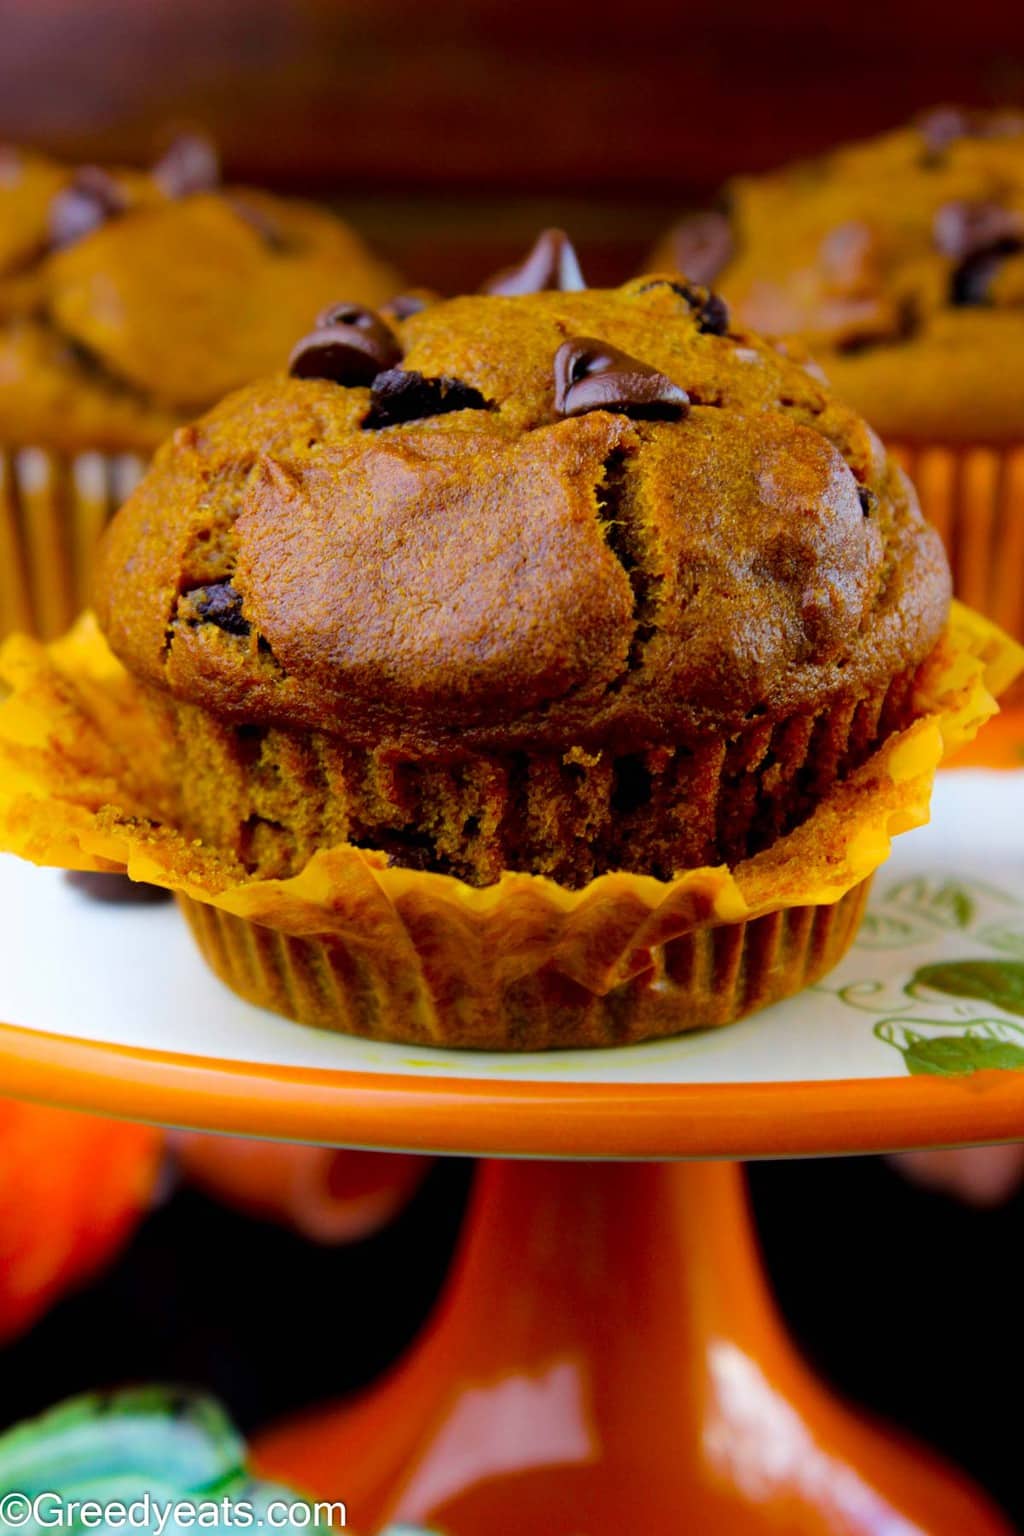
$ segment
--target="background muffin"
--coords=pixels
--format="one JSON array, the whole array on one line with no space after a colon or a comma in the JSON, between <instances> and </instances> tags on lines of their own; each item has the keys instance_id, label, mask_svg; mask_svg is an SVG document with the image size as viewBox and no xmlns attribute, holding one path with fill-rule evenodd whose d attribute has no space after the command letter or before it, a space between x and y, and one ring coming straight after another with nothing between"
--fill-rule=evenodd
<instances>
[{"instance_id":1,"label":"background muffin","mask_svg":"<svg viewBox=\"0 0 1024 1536\"><path fill-rule=\"evenodd\" d=\"M1024 460L1019 449L1024 440L1024 115L942 109L897 132L764 177L735 179L727 189L728 212L696 216L679 224L659 247L655 264L718 283L743 321L776 335L799 335L812 348L837 392L866 414L912 472L927 512L944 533L959 594L1020 635L1024 630Z\"/></svg>"},{"instance_id":2,"label":"background muffin","mask_svg":"<svg viewBox=\"0 0 1024 1536\"><path fill-rule=\"evenodd\" d=\"M216 156L204 140L183 137L148 174L87 167L76 171L16 150L0 151L0 633L15 626L53 634L66 626L85 601L92 552L98 532L160 440L176 426L239 385L279 365L311 310L341 295L378 303L395 290L396 277L336 218L309 205L249 190L219 189Z\"/></svg>"}]
</instances>

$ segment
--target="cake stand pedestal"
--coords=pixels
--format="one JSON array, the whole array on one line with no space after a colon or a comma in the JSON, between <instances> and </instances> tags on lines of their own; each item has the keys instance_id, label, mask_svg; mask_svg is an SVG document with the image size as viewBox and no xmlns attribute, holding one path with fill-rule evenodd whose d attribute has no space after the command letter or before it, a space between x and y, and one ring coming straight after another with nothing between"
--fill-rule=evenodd
<instances>
[{"instance_id":1,"label":"cake stand pedestal","mask_svg":"<svg viewBox=\"0 0 1024 1536\"><path fill-rule=\"evenodd\" d=\"M469 1217L445 1295L419 1342L388 1376L355 1402L307 1414L266 1434L256 1448L261 1466L319 1496L346 1501L349 1526L366 1534L390 1519L433 1523L455 1536L527 1531L533 1536L747 1536L1006 1536L1006 1521L956 1475L840 1405L809 1375L783 1334L758 1264L738 1164L721 1158L847 1152L1017 1139L1024 1134L1024 1028L1015 987L1024 972L1024 773L973 770L944 774L937 789L936 826L906 835L878 880L863 935L842 965L817 988L729 1029L616 1051L517 1057L407 1050L305 1031L242 1003L205 971L173 910L91 908L56 875L0 858L0 900L9 936L0 982L0 1091L79 1108L201 1129L397 1151L424 1150L482 1155Z\"/></svg>"},{"instance_id":2,"label":"cake stand pedestal","mask_svg":"<svg viewBox=\"0 0 1024 1536\"><path fill-rule=\"evenodd\" d=\"M318 1493L346 1500L352 1522L371 1531L393 1519L433 1523L460 1536L522 1531L535 1536L576 1536L784 1533L788 1536L994 1536L1010 1529L976 1492L927 1457L844 1409L816 1382L796 1356L777 1319L755 1250L740 1166L735 1163L648 1164L487 1161L480 1166L464 1239L445 1295L425 1335L391 1376L351 1406L306 1415L265 1437L258 1449L261 1465Z\"/></svg>"}]
</instances>

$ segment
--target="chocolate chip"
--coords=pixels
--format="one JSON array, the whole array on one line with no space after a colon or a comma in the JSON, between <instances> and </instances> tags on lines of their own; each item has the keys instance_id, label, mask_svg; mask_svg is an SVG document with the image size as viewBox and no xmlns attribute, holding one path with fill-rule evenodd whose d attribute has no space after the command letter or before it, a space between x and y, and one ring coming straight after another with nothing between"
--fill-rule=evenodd
<instances>
[{"instance_id":1,"label":"chocolate chip","mask_svg":"<svg viewBox=\"0 0 1024 1536\"><path fill-rule=\"evenodd\" d=\"M0 143L0 186L11 186L19 179L22 172L22 161L20 153L12 146Z\"/></svg>"},{"instance_id":2,"label":"chocolate chip","mask_svg":"<svg viewBox=\"0 0 1024 1536\"><path fill-rule=\"evenodd\" d=\"M427 307L428 301L425 297L415 294L397 294L381 306L381 313L397 320L406 319L420 312Z\"/></svg>"},{"instance_id":3,"label":"chocolate chip","mask_svg":"<svg viewBox=\"0 0 1024 1536\"><path fill-rule=\"evenodd\" d=\"M981 252L960 263L953 272L950 287L950 303L956 307L982 307L991 303L992 284L1007 254L1011 254L1017 247L1011 246L1003 250Z\"/></svg>"},{"instance_id":4,"label":"chocolate chip","mask_svg":"<svg viewBox=\"0 0 1024 1536\"><path fill-rule=\"evenodd\" d=\"M558 229L544 229L525 258L518 265L503 269L490 278L481 288L481 293L500 296L513 296L534 294L546 291L580 291L586 287L575 251L565 232Z\"/></svg>"},{"instance_id":5,"label":"chocolate chip","mask_svg":"<svg viewBox=\"0 0 1024 1536\"><path fill-rule=\"evenodd\" d=\"M463 410L488 410L493 407L476 388L449 376L427 377L418 372L393 368L379 374L372 383L370 411L363 422L364 428L375 430L396 424Z\"/></svg>"},{"instance_id":6,"label":"chocolate chip","mask_svg":"<svg viewBox=\"0 0 1024 1536\"><path fill-rule=\"evenodd\" d=\"M351 328L367 335L378 335L397 345L393 333L382 321L379 313L369 307L348 301L337 301L319 312L316 317L316 327L330 327L334 326Z\"/></svg>"},{"instance_id":7,"label":"chocolate chip","mask_svg":"<svg viewBox=\"0 0 1024 1536\"><path fill-rule=\"evenodd\" d=\"M50 207L49 224L51 243L57 247L63 247L74 243L124 212L127 206L125 195L113 177L100 167L86 166L77 171L71 181L53 200Z\"/></svg>"},{"instance_id":8,"label":"chocolate chip","mask_svg":"<svg viewBox=\"0 0 1024 1536\"><path fill-rule=\"evenodd\" d=\"M951 107L941 107L933 110L917 120L917 126L925 141L924 164L933 166L941 163L951 145L960 139L968 137L992 140L1024 134L1024 116L1020 112L1009 110L997 112L970 112Z\"/></svg>"},{"instance_id":9,"label":"chocolate chip","mask_svg":"<svg viewBox=\"0 0 1024 1536\"><path fill-rule=\"evenodd\" d=\"M970 133L970 127L966 114L959 109L951 107L939 107L928 112L917 119L916 125L924 140L926 151L926 163L937 164L951 144Z\"/></svg>"},{"instance_id":10,"label":"chocolate chip","mask_svg":"<svg viewBox=\"0 0 1024 1536\"><path fill-rule=\"evenodd\" d=\"M289 242L279 226L264 209L244 197L232 194L227 196L225 200L239 218L255 232L269 249L279 252L289 249Z\"/></svg>"},{"instance_id":11,"label":"chocolate chip","mask_svg":"<svg viewBox=\"0 0 1024 1536\"><path fill-rule=\"evenodd\" d=\"M957 263L951 276L950 299L955 306L979 306L989 302L992 279L1004 258L1024 248L1024 220L1019 213L994 203L975 203L958 201L944 204L936 213L933 229L934 241L939 250Z\"/></svg>"},{"instance_id":12,"label":"chocolate chip","mask_svg":"<svg viewBox=\"0 0 1024 1536\"><path fill-rule=\"evenodd\" d=\"M670 232L669 240L675 269L696 283L707 285L714 281L729 262L734 252L734 242L730 220L724 213L711 211L692 215L678 222Z\"/></svg>"},{"instance_id":13,"label":"chocolate chip","mask_svg":"<svg viewBox=\"0 0 1024 1536\"><path fill-rule=\"evenodd\" d=\"M700 285L683 281L674 281L667 278L657 278L634 291L642 294L660 287L668 287L683 300L696 318L698 331L706 334L723 335L728 331L730 320L729 310L725 302L719 295Z\"/></svg>"},{"instance_id":14,"label":"chocolate chip","mask_svg":"<svg viewBox=\"0 0 1024 1536\"><path fill-rule=\"evenodd\" d=\"M556 411L563 417L574 417L599 409L644 419L680 420L688 411L689 398L685 391L661 373L618 349L592 338L578 337L565 342L557 351L554 361Z\"/></svg>"},{"instance_id":15,"label":"chocolate chip","mask_svg":"<svg viewBox=\"0 0 1024 1536\"><path fill-rule=\"evenodd\" d=\"M723 335L728 331L730 316L727 304L717 293L708 291L703 299L697 303L698 330L706 334Z\"/></svg>"},{"instance_id":16,"label":"chocolate chip","mask_svg":"<svg viewBox=\"0 0 1024 1536\"><path fill-rule=\"evenodd\" d=\"M179 199L192 194L211 191L220 184L220 163L218 154L213 142L203 135L191 133L177 136L152 170L152 178L169 199Z\"/></svg>"},{"instance_id":17,"label":"chocolate chip","mask_svg":"<svg viewBox=\"0 0 1024 1536\"><path fill-rule=\"evenodd\" d=\"M247 636L250 632L250 625L242 613L242 598L229 580L196 589L186 594L191 599L198 621L211 624L232 635Z\"/></svg>"},{"instance_id":18,"label":"chocolate chip","mask_svg":"<svg viewBox=\"0 0 1024 1536\"><path fill-rule=\"evenodd\" d=\"M869 517L876 511L878 499L874 491L866 485L858 484L857 492L864 516Z\"/></svg>"},{"instance_id":19,"label":"chocolate chip","mask_svg":"<svg viewBox=\"0 0 1024 1536\"><path fill-rule=\"evenodd\" d=\"M340 303L323 310L317 318L316 329L300 341L293 350L289 362L289 372L293 377L322 379L346 386L368 385L380 374L401 361L402 350L394 334L377 313L360 305Z\"/></svg>"},{"instance_id":20,"label":"chocolate chip","mask_svg":"<svg viewBox=\"0 0 1024 1536\"><path fill-rule=\"evenodd\" d=\"M1017 212L992 202L976 203L961 200L944 204L936 213L933 225L934 243L943 254L955 260L963 260L986 251L995 251L1003 246L1018 243L1024 238L1024 218Z\"/></svg>"},{"instance_id":21,"label":"chocolate chip","mask_svg":"<svg viewBox=\"0 0 1024 1536\"><path fill-rule=\"evenodd\" d=\"M96 871L67 871L66 882L91 900L107 904L153 905L171 900L171 891L130 879L126 874Z\"/></svg>"}]
</instances>

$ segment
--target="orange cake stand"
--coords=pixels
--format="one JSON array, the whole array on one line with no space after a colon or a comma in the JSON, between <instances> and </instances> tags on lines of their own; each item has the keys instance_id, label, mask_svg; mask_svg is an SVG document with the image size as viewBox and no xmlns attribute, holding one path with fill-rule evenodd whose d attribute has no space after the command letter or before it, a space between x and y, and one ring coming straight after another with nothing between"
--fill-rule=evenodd
<instances>
[{"instance_id":1,"label":"orange cake stand","mask_svg":"<svg viewBox=\"0 0 1024 1536\"><path fill-rule=\"evenodd\" d=\"M608 1052L521 1057L415 1051L305 1031L240 1002L205 971L172 909L87 906L57 875L0 858L0 896L8 938L0 986L0 1090L40 1100L180 1126L394 1151L432 1150L483 1156L467 1222L446 1292L418 1343L384 1380L353 1402L305 1415L266 1434L256 1449L263 1469L347 1506L349 1526L366 1534L396 1520L432 1525L454 1536L680 1536L993 1536L1011 1529L981 1494L921 1451L834 1401L797 1358L780 1325L758 1262L738 1162L722 1159L931 1146L1024 1138L1024 725L1018 717L989 735L989 758L940 776L934 825L904 836L876 882L863 935L840 968L810 992L729 1029ZM339 1296L339 1327L367 1328L373 1319L348 1316Z\"/></svg>"}]
</instances>

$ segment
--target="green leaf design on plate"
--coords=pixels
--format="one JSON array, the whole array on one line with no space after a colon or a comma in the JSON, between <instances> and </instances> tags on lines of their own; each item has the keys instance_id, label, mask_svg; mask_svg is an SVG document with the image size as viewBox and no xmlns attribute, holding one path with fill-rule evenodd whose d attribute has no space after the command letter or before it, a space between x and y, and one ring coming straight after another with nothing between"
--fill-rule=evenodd
<instances>
[{"instance_id":1,"label":"green leaf design on plate","mask_svg":"<svg viewBox=\"0 0 1024 1536\"><path fill-rule=\"evenodd\" d=\"M1010 923L996 922L989 925L977 933L978 940L993 949L1024 959L1024 927L1014 926Z\"/></svg>"},{"instance_id":2,"label":"green leaf design on plate","mask_svg":"<svg viewBox=\"0 0 1024 1536\"><path fill-rule=\"evenodd\" d=\"M961 1034L925 1034L919 1026L930 1030L941 1022L922 1018L890 1018L876 1023L873 1032L876 1038L900 1051L910 1073L916 1075L962 1076L981 1070L1024 1070L1024 1028L1001 1019L979 1019Z\"/></svg>"},{"instance_id":3,"label":"green leaf design on plate","mask_svg":"<svg viewBox=\"0 0 1024 1536\"><path fill-rule=\"evenodd\" d=\"M927 924L881 910L870 910L865 913L857 939L858 946L874 949L902 949L918 942L930 934Z\"/></svg>"},{"instance_id":4,"label":"green leaf design on plate","mask_svg":"<svg viewBox=\"0 0 1024 1536\"><path fill-rule=\"evenodd\" d=\"M968 889L957 881L945 880L935 886L925 877L921 876L903 882L891 888L885 895L885 904L904 908L936 925L949 930L960 930L969 928L975 914L975 903Z\"/></svg>"},{"instance_id":5,"label":"green leaf design on plate","mask_svg":"<svg viewBox=\"0 0 1024 1536\"><path fill-rule=\"evenodd\" d=\"M1024 1070L1024 1047L1013 1043L966 1034L962 1036L940 1036L918 1039L908 1046L903 1054L909 1072L913 1075L961 1076L981 1070Z\"/></svg>"},{"instance_id":6,"label":"green leaf design on plate","mask_svg":"<svg viewBox=\"0 0 1024 1536\"><path fill-rule=\"evenodd\" d=\"M1007 960L962 960L934 963L918 968L906 989L909 993L920 987L927 987L944 994L975 999L1000 1008L1009 1013L1024 1017L1024 963Z\"/></svg>"}]
</instances>

